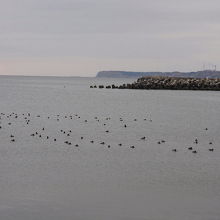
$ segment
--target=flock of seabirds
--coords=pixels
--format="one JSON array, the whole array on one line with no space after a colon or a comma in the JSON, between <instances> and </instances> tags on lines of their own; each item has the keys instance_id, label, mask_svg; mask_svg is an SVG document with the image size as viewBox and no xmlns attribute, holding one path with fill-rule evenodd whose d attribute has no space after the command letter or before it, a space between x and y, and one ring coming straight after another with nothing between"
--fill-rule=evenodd
<instances>
[{"instance_id":1,"label":"flock of seabirds","mask_svg":"<svg viewBox=\"0 0 220 220\"><path fill-rule=\"evenodd\" d=\"M37 115L33 116L32 115L31 113L19 114L13 112L9 114L1 113L0 114L0 133L1 135L1 130L5 130L6 126L10 126L15 123L15 119L22 119L25 125L27 126L31 123L32 117L41 118L41 115ZM45 127L41 127L41 128L37 130L34 132L30 133L30 137L37 138L45 140L52 140L53 142L57 142L58 138L53 136L53 137L48 134L47 133ZM67 138L72 136L70 135L75 132L74 131L75 127L73 130L69 129L60 129L59 132L64 135L63 136L63 144L69 145L73 145L75 147L80 147L80 143L74 143ZM62 116L58 114L55 118L56 121L59 122L63 119L67 119L72 120L75 118L80 119L82 118L77 114ZM196 137L193 142L193 147L189 146L186 148L194 154L198 153L198 147L199 141ZM12 133L8 135L11 143L16 143L16 135ZM103 141L100 141L96 143L99 144L107 147L108 148L112 147L111 146ZM213 146L213 142L210 141L208 151L213 152L214 150ZM124 122L123 118L118 119L123 123L123 128L126 129L128 125ZM146 136L143 136L138 139L145 142L148 138ZM157 145L162 144L166 142L164 139L157 141ZM171 151L174 152L178 152L178 149L172 147ZM152 119L149 119L145 118L141 120L153 122L152 121ZM98 122L100 122L100 120L97 116L93 118ZM89 140L92 145L96 142L93 139ZM86 138L85 136L79 136L80 140L82 140ZM88 123L88 119L84 119L82 123ZM107 121L112 120L110 119L112 118L108 117L104 119ZM135 145L132 145L128 148L135 149ZM53 118L49 116L47 116L46 120L49 120ZM110 130L106 129L105 130L106 134L110 132ZM8 119L7 123L3 123L4 119ZM123 144L118 142L118 146L123 146ZM104 127L108 124L104 123L102 124ZM203 130L208 131L208 127ZM132 120L137 121L137 118Z\"/></svg>"}]
</instances>

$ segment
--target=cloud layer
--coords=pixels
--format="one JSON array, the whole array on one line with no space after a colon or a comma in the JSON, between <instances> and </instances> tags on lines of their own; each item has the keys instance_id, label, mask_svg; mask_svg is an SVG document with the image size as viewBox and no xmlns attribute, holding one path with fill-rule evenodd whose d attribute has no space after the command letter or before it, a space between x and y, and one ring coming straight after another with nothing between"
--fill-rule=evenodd
<instances>
[{"instance_id":1,"label":"cloud layer","mask_svg":"<svg viewBox=\"0 0 220 220\"><path fill-rule=\"evenodd\" d=\"M61 75L66 73L76 75L91 75L102 69L118 69L144 71L158 70L162 71L183 70L189 71L201 68L203 63L214 63L220 66L220 44L219 40L220 32L220 4L219 0L145 0L57 0L0 0L1 5L0 12L0 74L25 74L37 65L43 68L38 70L40 75L53 74L53 70L59 75L53 66L56 66L60 63ZM19 67L10 69L11 65L15 67L19 62ZM75 68L70 63L75 63ZM53 60L57 63L53 65Z\"/></svg>"}]
</instances>

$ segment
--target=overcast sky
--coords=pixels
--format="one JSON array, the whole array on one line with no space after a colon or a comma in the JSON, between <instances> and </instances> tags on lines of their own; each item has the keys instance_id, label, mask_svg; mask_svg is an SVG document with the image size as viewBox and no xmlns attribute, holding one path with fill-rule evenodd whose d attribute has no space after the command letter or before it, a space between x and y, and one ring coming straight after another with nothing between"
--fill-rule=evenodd
<instances>
[{"instance_id":1,"label":"overcast sky","mask_svg":"<svg viewBox=\"0 0 220 220\"><path fill-rule=\"evenodd\" d=\"M213 63L220 67L220 0L0 0L0 74L45 75L64 75L93 76L100 70L159 71L184 71L201 70L204 63L208 69Z\"/></svg>"}]
</instances>

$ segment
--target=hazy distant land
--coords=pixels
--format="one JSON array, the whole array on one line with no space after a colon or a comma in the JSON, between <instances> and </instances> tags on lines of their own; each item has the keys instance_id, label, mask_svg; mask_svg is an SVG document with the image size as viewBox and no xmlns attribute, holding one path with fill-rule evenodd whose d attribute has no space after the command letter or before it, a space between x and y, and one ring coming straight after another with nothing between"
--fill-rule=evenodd
<instances>
[{"instance_id":1,"label":"hazy distant land","mask_svg":"<svg viewBox=\"0 0 220 220\"><path fill-rule=\"evenodd\" d=\"M116 78L139 78L145 76L159 76L178 77L199 78L220 78L220 71L204 70L205 71L187 72L177 72L179 71L173 72L140 72L122 71L101 71L97 73L96 77Z\"/></svg>"}]
</instances>

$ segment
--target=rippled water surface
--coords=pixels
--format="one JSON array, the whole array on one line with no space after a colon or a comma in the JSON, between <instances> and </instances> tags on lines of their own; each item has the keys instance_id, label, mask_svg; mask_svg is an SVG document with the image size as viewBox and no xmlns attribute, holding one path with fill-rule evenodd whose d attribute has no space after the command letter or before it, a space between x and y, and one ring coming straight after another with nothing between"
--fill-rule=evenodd
<instances>
[{"instance_id":1,"label":"rippled water surface","mask_svg":"<svg viewBox=\"0 0 220 220\"><path fill-rule=\"evenodd\" d=\"M56 219L95 220L182 220L190 219L207 220L220 220L220 214L219 206L220 200L220 93L209 91L120 90L98 89L89 89L90 85L98 85L121 84L134 81L131 79L62 78L54 77L5 77L1 76L0 82L0 220Z\"/></svg>"}]
</instances>

